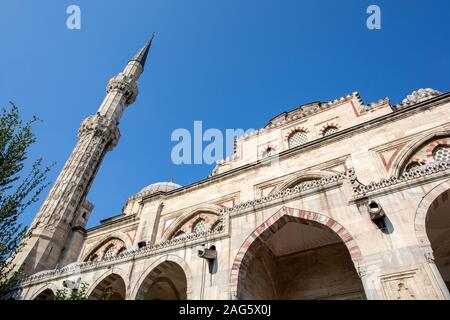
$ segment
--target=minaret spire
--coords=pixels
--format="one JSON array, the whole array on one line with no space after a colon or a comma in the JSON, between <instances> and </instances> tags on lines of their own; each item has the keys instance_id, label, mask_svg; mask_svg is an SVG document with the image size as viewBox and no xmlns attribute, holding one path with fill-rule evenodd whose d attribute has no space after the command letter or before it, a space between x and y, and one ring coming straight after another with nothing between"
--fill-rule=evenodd
<instances>
[{"instance_id":1,"label":"minaret spire","mask_svg":"<svg viewBox=\"0 0 450 320\"><path fill-rule=\"evenodd\" d=\"M152 42L154 38L154 34L153 32L150 38L142 49L135 55L131 61L136 61L140 63L143 69L144 69L146 61Z\"/></svg>"}]
</instances>

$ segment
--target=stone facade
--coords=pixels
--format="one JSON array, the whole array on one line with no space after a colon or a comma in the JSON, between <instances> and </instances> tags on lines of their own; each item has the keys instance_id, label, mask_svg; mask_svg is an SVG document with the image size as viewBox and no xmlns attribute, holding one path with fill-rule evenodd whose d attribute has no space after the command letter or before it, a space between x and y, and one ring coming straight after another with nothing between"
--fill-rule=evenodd
<instances>
[{"instance_id":1,"label":"stone facade","mask_svg":"<svg viewBox=\"0 0 450 320\"><path fill-rule=\"evenodd\" d=\"M46 263L35 263L21 281L16 294L20 299L51 299L64 280L89 283L89 299L99 299L111 289L116 299L449 299L450 273L450 161L448 152L450 137L450 94L424 89L412 93L400 104L392 106L388 98L369 104L364 103L357 92L333 101L311 103L273 118L264 128L236 139L235 155L219 162L209 177L187 186L165 183L150 185L128 199L121 214L106 220L96 227L84 231L85 221L93 207L85 199L104 153L112 148L119 137L117 123L126 105L136 99L138 79L143 67L138 61L131 61L125 71L109 83L107 96L98 113L81 124L78 143L37 217L42 221L35 236L37 242L46 241L41 253L51 246L58 248L45 255ZM206 251L217 255L210 260L201 254ZM24 252L25 261L33 251Z\"/></svg>"}]
</instances>

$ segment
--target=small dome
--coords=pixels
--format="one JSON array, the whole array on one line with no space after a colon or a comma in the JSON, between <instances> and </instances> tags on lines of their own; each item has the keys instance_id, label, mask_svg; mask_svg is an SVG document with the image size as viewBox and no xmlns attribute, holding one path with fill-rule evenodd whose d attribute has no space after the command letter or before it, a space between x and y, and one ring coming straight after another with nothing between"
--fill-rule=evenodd
<instances>
[{"instance_id":1,"label":"small dome","mask_svg":"<svg viewBox=\"0 0 450 320\"><path fill-rule=\"evenodd\" d=\"M159 182L157 183L151 184L142 189L139 193L152 194L159 192L168 192L179 188L182 186L172 182Z\"/></svg>"}]
</instances>

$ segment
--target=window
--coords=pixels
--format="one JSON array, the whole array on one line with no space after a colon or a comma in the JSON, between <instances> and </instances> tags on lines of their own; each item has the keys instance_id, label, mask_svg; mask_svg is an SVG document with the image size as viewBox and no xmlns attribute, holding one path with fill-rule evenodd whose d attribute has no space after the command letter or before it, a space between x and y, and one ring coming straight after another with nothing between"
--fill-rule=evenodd
<instances>
[{"instance_id":1,"label":"window","mask_svg":"<svg viewBox=\"0 0 450 320\"><path fill-rule=\"evenodd\" d=\"M323 136L327 136L332 134L338 131L338 128L335 126L331 126L327 127L324 131L323 129Z\"/></svg>"},{"instance_id":2,"label":"window","mask_svg":"<svg viewBox=\"0 0 450 320\"><path fill-rule=\"evenodd\" d=\"M203 219L199 219L193 224L192 228L192 232L195 234L201 233L205 231L206 231L206 229L205 224Z\"/></svg>"},{"instance_id":3,"label":"window","mask_svg":"<svg viewBox=\"0 0 450 320\"><path fill-rule=\"evenodd\" d=\"M420 163L416 162L411 162L413 163L408 164L405 171L410 172L408 171L413 171L417 169L421 168L422 165Z\"/></svg>"},{"instance_id":4,"label":"window","mask_svg":"<svg viewBox=\"0 0 450 320\"><path fill-rule=\"evenodd\" d=\"M307 142L308 141L307 137L306 132L302 131L296 131L289 137L288 142L289 148L292 148L303 144Z\"/></svg>"},{"instance_id":5,"label":"window","mask_svg":"<svg viewBox=\"0 0 450 320\"><path fill-rule=\"evenodd\" d=\"M435 161L450 161L450 146L437 146L433 151L433 157Z\"/></svg>"}]
</instances>

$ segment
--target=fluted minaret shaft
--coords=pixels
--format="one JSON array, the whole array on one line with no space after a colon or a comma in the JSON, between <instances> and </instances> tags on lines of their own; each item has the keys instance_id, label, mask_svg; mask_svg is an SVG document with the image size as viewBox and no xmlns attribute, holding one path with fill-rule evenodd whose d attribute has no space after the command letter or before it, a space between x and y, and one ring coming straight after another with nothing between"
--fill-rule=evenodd
<instances>
[{"instance_id":1,"label":"fluted minaret shaft","mask_svg":"<svg viewBox=\"0 0 450 320\"><path fill-rule=\"evenodd\" d=\"M115 147L120 137L118 126L120 120L126 107L135 101L138 94L137 82L143 71L153 37L127 65L123 71L111 79L107 84L106 95L96 114L88 117L80 124L77 143L33 222L32 237L26 241L24 249L17 255L15 263L17 267L22 267L23 272L30 274L72 262L77 258L78 254L75 249L67 245L68 239L73 237L74 229L84 228L87 221L86 210L86 198L91 185L106 153Z\"/></svg>"}]
</instances>

